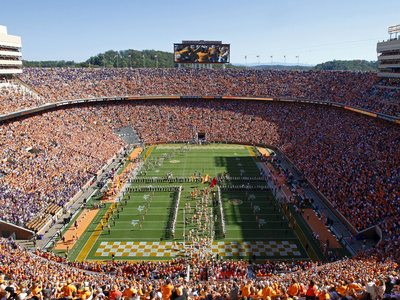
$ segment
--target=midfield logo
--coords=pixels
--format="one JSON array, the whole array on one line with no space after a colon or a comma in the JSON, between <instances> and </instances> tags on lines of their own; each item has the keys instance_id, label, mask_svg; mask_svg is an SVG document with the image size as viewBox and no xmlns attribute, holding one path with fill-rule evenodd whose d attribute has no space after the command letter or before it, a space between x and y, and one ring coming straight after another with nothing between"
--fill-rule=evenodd
<instances>
[{"instance_id":1,"label":"midfield logo","mask_svg":"<svg viewBox=\"0 0 400 300\"><path fill-rule=\"evenodd\" d=\"M233 205L240 205L244 202L242 200L238 199L230 199L228 202Z\"/></svg>"}]
</instances>

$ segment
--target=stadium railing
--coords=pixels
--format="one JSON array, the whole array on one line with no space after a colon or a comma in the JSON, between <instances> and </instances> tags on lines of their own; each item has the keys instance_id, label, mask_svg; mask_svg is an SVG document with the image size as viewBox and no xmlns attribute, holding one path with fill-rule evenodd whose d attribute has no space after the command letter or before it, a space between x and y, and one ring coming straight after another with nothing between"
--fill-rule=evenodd
<instances>
[{"instance_id":1,"label":"stadium railing","mask_svg":"<svg viewBox=\"0 0 400 300\"><path fill-rule=\"evenodd\" d=\"M267 101L288 102L292 102L308 104L315 104L319 105L337 107L373 117L382 119L400 124L400 118L375 112L360 108L333 102L308 99L280 98L256 97L230 96L217 96L213 95L207 96L183 96L171 95L167 96L163 95L151 95L147 96L127 96L115 97L93 98L80 99L64 101L53 103L48 103L41 106L7 114L0 116L0 121L3 121L23 116L28 116L32 114L66 106L71 106L83 103L110 102L115 101L148 100L157 100L164 99L162 100L175 99L211 99L234 100L246 100Z\"/></svg>"}]
</instances>

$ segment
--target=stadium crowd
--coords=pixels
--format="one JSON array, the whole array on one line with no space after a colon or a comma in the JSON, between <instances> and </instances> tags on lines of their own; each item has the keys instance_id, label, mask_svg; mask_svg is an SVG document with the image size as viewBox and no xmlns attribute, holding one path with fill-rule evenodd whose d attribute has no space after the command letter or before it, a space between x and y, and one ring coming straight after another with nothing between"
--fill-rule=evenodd
<instances>
[{"instance_id":1,"label":"stadium crowd","mask_svg":"<svg viewBox=\"0 0 400 300\"><path fill-rule=\"evenodd\" d=\"M68 261L51 253L38 251L34 254L21 248L9 240L0 239L0 293L1 299L35 300L50 299L136 299L177 299L232 300L261 299L265 300L278 299L373 299L399 299L399 266L392 261L378 262L372 259L368 260L347 259L325 265L307 261L291 262L266 262L260 265L254 264L249 267L254 275L250 277L247 263L243 261L218 260L214 257L202 260L187 261L181 258L165 262L109 262L105 265L100 263L88 262L77 263Z\"/></svg>"},{"instance_id":2,"label":"stadium crowd","mask_svg":"<svg viewBox=\"0 0 400 300\"><path fill-rule=\"evenodd\" d=\"M67 109L47 113L20 120L3 123L0 127L0 160L0 219L19 225L23 225L50 203L56 203L62 206L70 200L82 187L124 144L114 133L112 129L104 125L97 119L82 112L76 114L75 109Z\"/></svg>"},{"instance_id":3,"label":"stadium crowd","mask_svg":"<svg viewBox=\"0 0 400 300\"><path fill-rule=\"evenodd\" d=\"M41 102L27 97L21 98L16 93L15 100L5 99L9 105L1 107L0 114L12 112L28 107L34 107L41 103L97 97L106 97L126 95L186 95L257 96L308 99L334 102L361 108L394 116L399 116L399 90L385 89L380 88L374 72L314 71L282 70L251 70L237 69L215 70L171 69L95 69L65 68L26 68L19 78L30 86L42 96Z\"/></svg>"},{"instance_id":4,"label":"stadium crowd","mask_svg":"<svg viewBox=\"0 0 400 300\"><path fill-rule=\"evenodd\" d=\"M42 105L45 103L41 100L39 96L29 91L12 81L7 81L7 84L3 83L0 87L0 100L1 106L0 111L0 115L8 113L22 110Z\"/></svg>"},{"instance_id":5,"label":"stadium crowd","mask_svg":"<svg viewBox=\"0 0 400 300\"><path fill-rule=\"evenodd\" d=\"M398 217L400 210L400 189L397 181L400 176L399 125L335 108L293 103L229 100L142 100L120 104L97 104L50 111L29 117L6 121L0 124L0 219L22 226L50 203L65 204L125 143L115 134L115 130L124 126L132 126L145 143L194 141L197 132L205 132L208 141L227 141L269 145L280 148L306 176L358 230L379 224L383 232L383 241L377 246L359 255L360 260L343 260L333 264L317 266L308 264L275 266L271 264L257 265L256 272L265 279L247 281L241 262L218 261L214 259L198 262L191 266L190 281L181 285L192 297L210 300L218 297L235 300L241 297L268 300L278 297L289 299L299 296L288 293L293 279L307 287L304 296L313 297L312 291L320 299L335 299L336 294L356 299L376 281L379 287L390 275L397 276L399 257L400 224ZM307 98L340 102L394 115L398 113L396 105L388 105L398 93L375 87L372 73L298 71L196 70L155 70L29 69L20 77L41 94L45 103L78 98L112 96L122 92L126 94L204 94ZM0 291L12 285L20 298L47 299L57 298L76 299L93 296L100 298L126 292L125 298L134 298L133 289L144 298L152 298L150 291L160 291L162 299L171 299L167 294L163 294L166 277L171 277L177 283L187 275L188 262L151 263L147 265L111 262L105 265L90 263L68 263L62 258L38 251L39 258L5 240L0 241L0 271L6 277L0 280ZM1 101L5 101L0 114L39 104L31 102L29 94L18 88L1 89ZM175 283L170 290L177 294L172 299L179 298L179 288ZM307 294L310 279L318 286ZM198 282L206 276L210 278L208 285ZM73 291L72 282L78 295L66 294L66 290ZM12 299L12 293L4 294L0 298ZM372 299L385 296L374 294L369 290ZM18 92L22 96L12 104L14 97ZM39 289L53 291L50 297Z\"/></svg>"},{"instance_id":6,"label":"stadium crowd","mask_svg":"<svg viewBox=\"0 0 400 300\"><path fill-rule=\"evenodd\" d=\"M279 147L353 225L359 230L382 223L384 232L398 234L399 226L395 219L399 211L400 192L396 181L400 175L399 128L396 124L358 115L338 109L321 107L317 105L304 105L255 101L189 100L151 100L119 105L100 105L79 107L49 112L14 122L10 121L0 127L2 138L1 159L3 160L0 170L3 175L0 179L3 187L2 200L2 218L21 225L20 216L28 213L35 213L38 209L32 208L15 213L15 203L22 203L20 207L38 205L51 201L63 201L77 190L89 177L87 171L96 172L124 143L114 134L113 129L125 126L133 126L144 143L153 143L171 141L193 141L196 132L206 132L208 140L265 144ZM30 147L38 149L38 153L31 153L26 150ZM28 197L37 201L27 201Z\"/></svg>"}]
</instances>

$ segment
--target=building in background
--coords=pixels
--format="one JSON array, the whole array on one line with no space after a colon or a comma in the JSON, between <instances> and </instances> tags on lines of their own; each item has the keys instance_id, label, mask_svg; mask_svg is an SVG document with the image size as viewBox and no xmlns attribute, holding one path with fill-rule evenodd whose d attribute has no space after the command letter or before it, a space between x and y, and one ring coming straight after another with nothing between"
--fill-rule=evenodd
<instances>
[{"instance_id":1,"label":"building in background","mask_svg":"<svg viewBox=\"0 0 400 300\"><path fill-rule=\"evenodd\" d=\"M0 76L12 74L22 73L22 68L21 37L7 34L7 27L0 25Z\"/></svg>"},{"instance_id":2,"label":"building in background","mask_svg":"<svg viewBox=\"0 0 400 300\"><path fill-rule=\"evenodd\" d=\"M400 78L400 23L399 25L389 26L388 28L388 32L390 36L389 40L377 43L377 49L379 65L378 77L383 78Z\"/></svg>"}]
</instances>

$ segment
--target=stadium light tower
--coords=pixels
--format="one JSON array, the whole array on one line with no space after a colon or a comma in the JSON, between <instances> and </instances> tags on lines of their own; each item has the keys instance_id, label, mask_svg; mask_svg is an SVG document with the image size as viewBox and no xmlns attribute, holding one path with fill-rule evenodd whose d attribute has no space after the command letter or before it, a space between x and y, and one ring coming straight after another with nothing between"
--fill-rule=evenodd
<instances>
[{"instance_id":1,"label":"stadium light tower","mask_svg":"<svg viewBox=\"0 0 400 300\"><path fill-rule=\"evenodd\" d=\"M390 36L390 39L392 39L392 34L395 34L395 39L397 39L398 35L399 32L400 34L400 24L396 25L390 26L388 28L388 32Z\"/></svg>"},{"instance_id":2,"label":"stadium light tower","mask_svg":"<svg viewBox=\"0 0 400 300\"><path fill-rule=\"evenodd\" d=\"M117 58L117 69L118 67L118 62L119 64L118 60L118 56L119 58L118 52L114 57L114 59Z\"/></svg>"}]
</instances>

